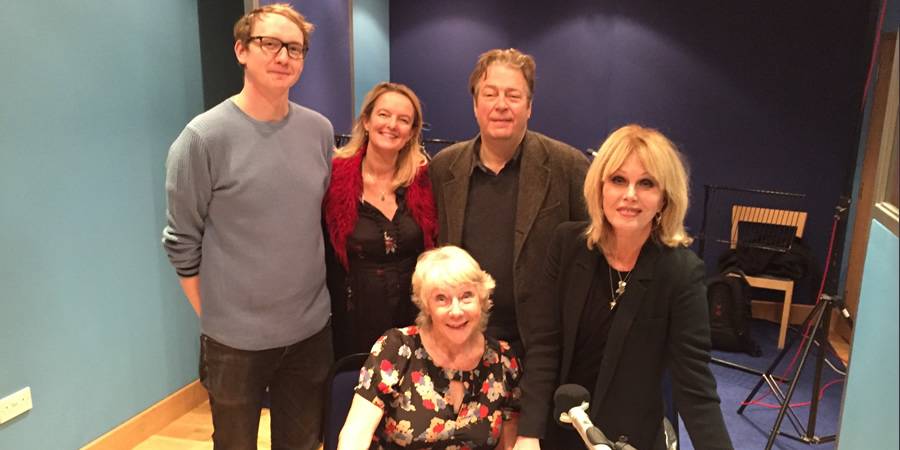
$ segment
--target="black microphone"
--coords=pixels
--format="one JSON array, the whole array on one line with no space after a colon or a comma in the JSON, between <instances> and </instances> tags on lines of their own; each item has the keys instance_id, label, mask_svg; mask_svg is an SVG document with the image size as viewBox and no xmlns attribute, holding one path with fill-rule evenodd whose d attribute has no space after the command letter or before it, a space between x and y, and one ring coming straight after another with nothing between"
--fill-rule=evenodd
<instances>
[{"instance_id":1,"label":"black microphone","mask_svg":"<svg viewBox=\"0 0 900 450\"><path fill-rule=\"evenodd\" d=\"M554 397L554 415L558 423L563 427L570 423L578 432L588 449L595 450L637 450L625 441L613 442L602 433L599 428L595 427L586 412L589 406L590 394L585 387L575 384L566 384L557 388Z\"/></svg>"},{"instance_id":2,"label":"black microphone","mask_svg":"<svg viewBox=\"0 0 900 450\"><path fill-rule=\"evenodd\" d=\"M571 424L576 429L588 448L594 450L611 450L615 448L615 444L606 437L592 422L586 412L589 405L590 395L587 389L582 386L574 384L565 384L556 389L554 396L554 416L560 424Z\"/></svg>"}]
</instances>

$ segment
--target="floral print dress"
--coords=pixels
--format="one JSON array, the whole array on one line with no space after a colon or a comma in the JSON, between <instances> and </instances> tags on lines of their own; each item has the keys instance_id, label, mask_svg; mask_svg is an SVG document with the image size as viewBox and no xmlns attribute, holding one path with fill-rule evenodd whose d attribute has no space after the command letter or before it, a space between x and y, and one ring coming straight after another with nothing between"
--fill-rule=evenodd
<instances>
[{"instance_id":1,"label":"floral print dress","mask_svg":"<svg viewBox=\"0 0 900 450\"><path fill-rule=\"evenodd\" d=\"M384 410L384 416L375 433L370 449L432 449L467 450L494 449L498 444L503 420L507 420L518 414L520 392L518 386L521 370L519 362L505 342L485 336L485 347L481 364L472 371L446 369L436 366L422 344L421 338L416 327L389 330L375 344L369 357L361 371L356 393ZM462 381L464 394L460 410L456 412L450 402L450 380Z\"/></svg>"}]
</instances>

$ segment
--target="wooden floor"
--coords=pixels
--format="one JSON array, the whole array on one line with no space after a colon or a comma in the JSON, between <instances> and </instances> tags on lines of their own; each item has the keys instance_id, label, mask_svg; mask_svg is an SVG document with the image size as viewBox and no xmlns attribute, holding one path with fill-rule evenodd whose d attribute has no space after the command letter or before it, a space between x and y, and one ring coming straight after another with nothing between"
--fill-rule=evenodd
<instances>
[{"instance_id":1,"label":"wooden floor","mask_svg":"<svg viewBox=\"0 0 900 450\"><path fill-rule=\"evenodd\" d=\"M135 447L138 450L210 450L214 448L211 437L213 429L208 401L198 406ZM268 409L263 409L260 418L258 449L271 449L270 436L270 418Z\"/></svg>"},{"instance_id":2,"label":"wooden floor","mask_svg":"<svg viewBox=\"0 0 900 450\"><path fill-rule=\"evenodd\" d=\"M837 354L844 364L846 366L849 360L849 355L851 347L851 344L848 342L841 336L836 333L830 333L829 336L829 341Z\"/></svg>"}]
</instances>

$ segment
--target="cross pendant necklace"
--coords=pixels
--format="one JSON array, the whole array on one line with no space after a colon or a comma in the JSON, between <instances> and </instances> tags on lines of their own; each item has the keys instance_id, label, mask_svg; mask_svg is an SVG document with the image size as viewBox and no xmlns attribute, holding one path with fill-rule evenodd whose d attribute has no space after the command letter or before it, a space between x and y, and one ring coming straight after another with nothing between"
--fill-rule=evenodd
<instances>
[{"instance_id":1,"label":"cross pendant necklace","mask_svg":"<svg viewBox=\"0 0 900 450\"><path fill-rule=\"evenodd\" d=\"M616 270L617 276L618 276L617 287L614 291L612 286L614 281L612 275L613 270L611 266L608 266L609 271L610 281L611 296L612 300L610 303L610 309L613 310L617 304L618 301L622 296L625 292L627 285L627 281L633 271L629 271L623 278L620 271Z\"/></svg>"}]
</instances>

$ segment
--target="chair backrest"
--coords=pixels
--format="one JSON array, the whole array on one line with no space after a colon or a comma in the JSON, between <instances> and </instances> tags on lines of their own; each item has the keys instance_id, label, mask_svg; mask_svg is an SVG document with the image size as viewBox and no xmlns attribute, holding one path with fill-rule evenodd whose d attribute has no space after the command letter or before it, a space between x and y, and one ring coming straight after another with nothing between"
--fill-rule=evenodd
<instances>
[{"instance_id":1,"label":"chair backrest","mask_svg":"<svg viewBox=\"0 0 900 450\"><path fill-rule=\"evenodd\" d=\"M344 424L355 394L354 389L358 383L360 370L368 357L369 353L356 353L344 357L335 362L329 373L326 391L326 398L323 422L323 450L337 450L339 434Z\"/></svg>"},{"instance_id":2,"label":"chair backrest","mask_svg":"<svg viewBox=\"0 0 900 450\"><path fill-rule=\"evenodd\" d=\"M788 227L794 228L794 235L798 238L802 238L805 226L807 216L807 212L734 205L732 209L732 217L730 241L731 248L735 248L740 241L738 234L740 227L740 223L752 223ZM785 243L787 248L791 244L788 238Z\"/></svg>"}]
</instances>

